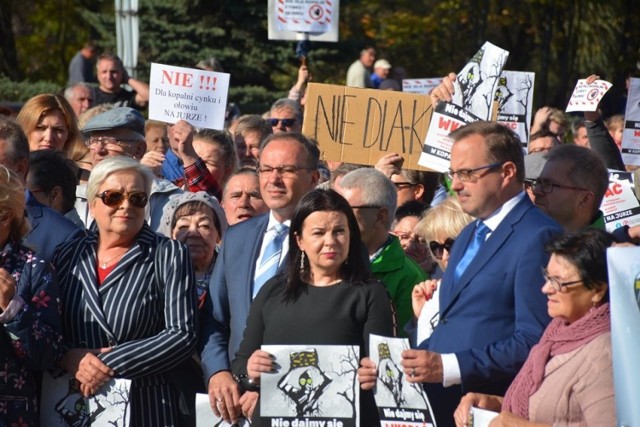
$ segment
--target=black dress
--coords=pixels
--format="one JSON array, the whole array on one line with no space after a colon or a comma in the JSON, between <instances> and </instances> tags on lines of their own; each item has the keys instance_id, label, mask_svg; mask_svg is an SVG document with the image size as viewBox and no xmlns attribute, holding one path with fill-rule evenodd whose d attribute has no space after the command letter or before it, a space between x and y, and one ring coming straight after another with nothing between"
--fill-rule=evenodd
<instances>
[{"instance_id":1,"label":"black dress","mask_svg":"<svg viewBox=\"0 0 640 427\"><path fill-rule=\"evenodd\" d=\"M278 275L267 282L259 292L251 306L243 339L235 359L231 365L234 375L246 375L248 358L264 344L281 345L359 345L361 357L368 354L369 333L386 336L395 336L393 312L390 300L385 287L378 281L352 285L343 281L325 288L305 285L297 300L290 302L284 302L285 275ZM377 413L372 392L360 391L360 418L362 426L371 426L379 424ZM267 425L259 419L260 409L258 404L254 413L252 426Z\"/></svg>"}]
</instances>

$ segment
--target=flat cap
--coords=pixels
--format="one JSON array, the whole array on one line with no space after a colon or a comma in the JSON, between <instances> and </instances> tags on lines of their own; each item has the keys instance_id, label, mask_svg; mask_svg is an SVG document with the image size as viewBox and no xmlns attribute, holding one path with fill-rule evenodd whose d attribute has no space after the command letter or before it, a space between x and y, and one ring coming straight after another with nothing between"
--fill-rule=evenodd
<instances>
[{"instance_id":1,"label":"flat cap","mask_svg":"<svg viewBox=\"0 0 640 427\"><path fill-rule=\"evenodd\" d=\"M97 115L93 117L87 122L82 130L83 134L87 134L99 131L104 131L116 129L127 129L135 132L139 135L141 139L144 139L145 127L145 121L141 113L136 110L129 107L117 107Z\"/></svg>"},{"instance_id":2,"label":"flat cap","mask_svg":"<svg viewBox=\"0 0 640 427\"><path fill-rule=\"evenodd\" d=\"M525 172L525 180L534 180L538 178L547 160L544 157L545 152L537 152L524 156Z\"/></svg>"}]
</instances>

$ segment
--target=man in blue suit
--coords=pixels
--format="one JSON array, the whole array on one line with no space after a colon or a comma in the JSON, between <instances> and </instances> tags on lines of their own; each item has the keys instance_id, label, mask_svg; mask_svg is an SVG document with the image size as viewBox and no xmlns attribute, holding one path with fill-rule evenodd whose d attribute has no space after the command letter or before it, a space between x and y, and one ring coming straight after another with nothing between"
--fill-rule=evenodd
<instances>
[{"instance_id":1,"label":"man in blue suit","mask_svg":"<svg viewBox=\"0 0 640 427\"><path fill-rule=\"evenodd\" d=\"M85 230L79 227L71 221L52 209L39 203L29 191L25 189L26 195L26 213L31 229L24 239L24 244L33 249L38 257L48 261L56 248L62 243L83 235ZM0 164L13 171L25 182L29 166L29 149L27 137L17 123L8 119L0 118Z\"/></svg>"},{"instance_id":2,"label":"man in blue suit","mask_svg":"<svg viewBox=\"0 0 640 427\"><path fill-rule=\"evenodd\" d=\"M477 122L458 129L450 135L454 141L449 174L452 179L452 188L457 194L464 211L478 219L464 229L456 240L451 252L449 264L440 286L440 319L431 337L419 345L417 350L408 350L403 353L403 368L410 382L424 382L439 427L454 425L453 413L463 394L471 391L502 395L526 359L530 349L537 342L550 319L547 314L546 299L541 291L544 281L541 270L547 263L548 257L544 250L545 242L562 230L560 226L534 206L523 191L524 163L520 142L517 136L504 126L491 122Z\"/></svg>"},{"instance_id":3,"label":"man in blue suit","mask_svg":"<svg viewBox=\"0 0 640 427\"><path fill-rule=\"evenodd\" d=\"M318 170L319 152L317 146L299 133L278 133L270 136L261 143L258 171L261 194L265 203L270 209L269 213L252 218L228 229L214 268L204 309L200 339L201 363L213 411L234 424L241 413L248 414L252 411L257 399L257 393L247 392L241 398L237 383L230 373L230 363L239 347L251 303L264 279L260 274L263 269L261 260L274 229L285 225L287 231L298 201L317 184L319 176ZM285 237L277 263L277 269L285 265L288 243Z\"/></svg>"}]
</instances>

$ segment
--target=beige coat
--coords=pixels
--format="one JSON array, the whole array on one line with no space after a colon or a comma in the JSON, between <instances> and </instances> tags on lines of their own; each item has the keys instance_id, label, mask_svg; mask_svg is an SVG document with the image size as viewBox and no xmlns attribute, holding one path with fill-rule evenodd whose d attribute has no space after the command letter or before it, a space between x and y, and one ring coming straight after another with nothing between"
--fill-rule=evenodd
<instances>
[{"instance_id":1,"label":"beige coat","mask_svg":"<svg viewBox=\"0 0 640 427\"><path fill-rule=\"evenodd\" d=\"M611 333L605 333L579 349L553 357L546 365L544 378L540 388L531 396L529 404L529 419L533 422L545 423L560 426L574 427L583 426L614 427L616 423L612 364Z\"/></svg>"}]
</instances>

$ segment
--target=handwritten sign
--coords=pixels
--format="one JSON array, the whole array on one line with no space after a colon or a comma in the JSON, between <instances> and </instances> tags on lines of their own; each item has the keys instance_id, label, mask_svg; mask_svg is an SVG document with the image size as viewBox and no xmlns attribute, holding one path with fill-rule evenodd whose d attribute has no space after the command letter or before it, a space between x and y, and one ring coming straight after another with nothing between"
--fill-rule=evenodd
<instances>
[{"instance_id":1,"label":"handwritten sign","mask_svg":"<svg viewBox=\"0 0 640 427\"><path fill-rule=\"evenodd\" d=\"M422 152L419 159L419 164L427 168L440 172L446 172L450 165L450 154L453 141L448 135L460 126L480 120L481 119L458 106L445 102L439 102L436 107L429 127Z\"/></svg>"},{"instance_id":2,"label":"handwritten sign","mask_svg":"<svg viewBox=\"0 0 640 427\"><path fill-rule=\"evenodd\" d=\"M319 33L326 32L330 27L333 17L333 0L276 0L275 7L276 20L279 30L315 33Z\"/></svg>"},{"instance_id":3,"label":"handwritten sign","mask_svg":"<svg viewBox=\"0 0 640 427\"><path fill-rule=\"evenodd\" d=\"M405 158L404 167L410 169L420 169L418 163L432 111L430 97L390 91L384 91L311 83L308 86L304 118L303 133L319 142L323 159L360 164L374 165L384 155L391 152L397 152Z\"/></svg>"},{"instance_id":4,"label":"handwritten sign","mask_svg":"<svg viewBox=\"0 0 640 427\"><path fill-rule=\"evenodd\" d=\"M580 79L578 81L565 111L568 112L573 112L596 111L598 105L603 96L610 88L612 84L603 80L597 80L590 84L587 84L587 79Z\"/></svg>"},{"instance_id":5,"label":"handwritten sign","mask_svg":"<svg viewBox=\"0 0 640 427\"><path fill-rule=\"evenodd\" d=\"M640 165L640 78L631 78L626 107L625 121L622 140L622 147L621 151L623 160L626 165Z\"/></svg>"},{"instance_id":6,"label":"handwritten sign","mask_svg":"<svg viewBox=\"0 0 640 427\"><path fill-rule=\"evenodd\" d=\"M498 86L495 93L495 101L499 103L497 121L513 130L519 137L522 143L523 147L526 147L529 137L533 100L535 73L531 72L508 71L503 70L498 82Z\"/></svg>"},{"instance_id":7,"label":"handwritten sign","mask_svg":"<svg viewBox=\"0 0 640 427\"><path fill-rule=\"evenodd\" d=\"M442 82L442 78L438 77L438 78L409 79L402 79L402 91L406 93L423 94L430 94L430 92Z\"/></svg>"},{"instance_id":8,"label":"handwritten sign","mask_svg":"<svg viewBox=\"0 0 640 427\"><path fill-rule=\"evenodd\" d=\"M175 123L181 119L196 127L223 130L230 74L151 63L149 119L170 123Z\"/></svg>"}]
</instances>

